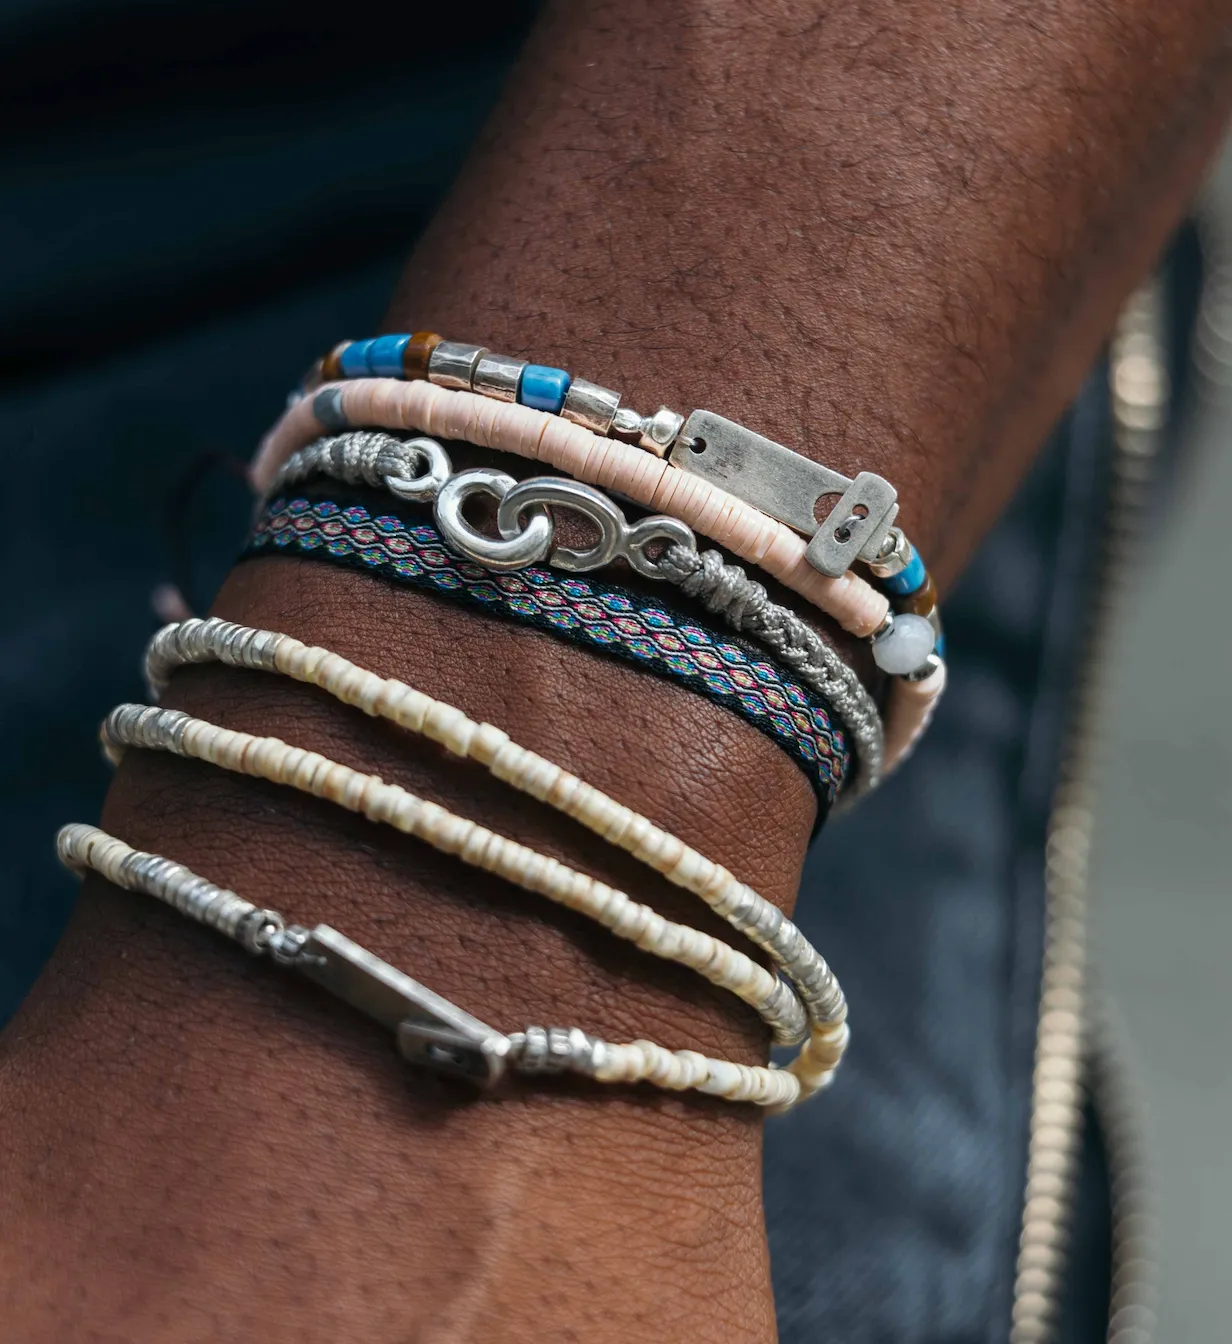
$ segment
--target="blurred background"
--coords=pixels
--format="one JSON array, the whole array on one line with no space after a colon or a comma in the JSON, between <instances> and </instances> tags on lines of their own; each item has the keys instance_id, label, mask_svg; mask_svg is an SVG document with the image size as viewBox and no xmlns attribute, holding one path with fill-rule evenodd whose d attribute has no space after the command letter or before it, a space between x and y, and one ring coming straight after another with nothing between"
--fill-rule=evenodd
<instances>
[{"instance_id":1,"label":"blurred background","mask_svg":"<svg viewBox=\"0 0 1232 1344\"><path fill-rule=\"evenodd\" d=\"M1232 506L1232 153L1225 152L1195 210L1203 263L1201 301L1187 349L1190 370L1174 411L1179 454L1166 496L1144 529L1133 600L1117 621L1107 697L1100 715L1105 744L1100 754L1092 874L1092 957L1127 1058L1137 1075L1158 1226L1151 1232L1160 1256L1158 1339L1177 1341L1227 1339L1228 1212L1232 1207L1232 974L1232 878L1228 855L1232 827L1232 627L1222 618L1216 550Z\"/></svg>"},{"instance_id":2,"label":"blurred background","mask_svg":"<svg viewBox=\"0 0 1232 1344\"><path fill-rule=\"evenodd\" d=\"M0 1023L18 1006L70 913L76 886L55 865L51 838L63 821L96 819L108 775L96 748L96 725L114 702L144 698L136 669L152 628L151 590L172 577L200 610L243 543L249 505L236 471L308 362L336 339L373 329L409 247L451 179L534 15L531 3L472 4L463 50L447 15L376 3L364 28L325 22L286 0L199 0L175 6L113 0L0 0L0 104L23 135L0 144L0 437L5 461L0 726ZM1029 1077L1043 908L1033 876L1014 897L1011 869L1041 870L1052 757L1033 792L1004 788L1008 824L961 836L956 821L990 780L1031 775L1028 708L1046 680L1076 681L1074 665L1047 657L1049 631L1074 620L1048 598L1055 499L1074 494L1071 439L1110 440L1106 371L1102 367L981 559L1003 586L1041 594L995 624L993 597L973 574L949 609L956 687L927 749L877 805L893 809L914 791L933 835L965 855L962 881L936 876L911 886L911 846L885 858L884 895L813 918L865 1015L849 1072L825 1119L844 1140L876 1111L885 1152L850 1150L892 1176L855 1180L847 1205L832 1197L836 1234L851 1239L852 1211L869 1233L855 1263L829 1274L780 1252L803 1175L792 1154L814 1152L815 1136L784 1127L771 1141L768 1194L786 1339L832 1338L1004 1339L1026 1154L1026 1089L981 1093L978 1071L1003 1056ZM1232 1205L1232 978L1224 970L1232 935L1227 848L1232 819L1232 718L1226 710L1232 627L1222 614L1223 532L1232 490L1232 160L1221 166L1163 264L1157 298L1168 405L1166 488L1155 490L1130 603L1117 621L1098 717L1102 738L1091 888L1093 964L1129 1076L1133 1171L1148 1173L1153 1204L1132 1206L1134 1244L1158 1263L1159 1339L1173 1341L1225 1339L1226 1212ZM930 1107L892 1065L918 1013L906 988L881 1023L868 1010L901 982L892 955L868 951L887 923L912 920L903 953L910 962L948 917L972 935L936 980L969 975L963 954L996 962L1004 943L1022 951L988 979L988 995L1020 977L1026 1017L978 1040L970 1004L955 1003L961 1059L951 1061L962 1153L942 1152ZM911 1200L929 1211L958 1187L993 1220L956 1223L940 1288L908 1309L919 1330L883 1332L867 1316L886 1262L906 1264ZM1101 1157L1110 1136L1091 1119L1092 1175L1081 1203L1074 1275L1083 1278L1057 1338L1102 1338L1111 1229ZM835 828L829 859L860 827L858 817ZM1135 1300L1126 1328L1147 1324L1152 1302ZM1086 483L1088 514L1097 513L1101 489Z\"/></svg>"}]
</instances>

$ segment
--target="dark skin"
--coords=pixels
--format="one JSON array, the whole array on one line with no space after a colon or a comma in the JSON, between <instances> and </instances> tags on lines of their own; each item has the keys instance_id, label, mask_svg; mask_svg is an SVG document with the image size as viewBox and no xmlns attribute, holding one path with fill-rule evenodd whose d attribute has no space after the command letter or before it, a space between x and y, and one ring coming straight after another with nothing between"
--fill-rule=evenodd
<instances>
[{"instance_id":1,"label":"dark skin","mask_svg":"<svg viewBox=\"0 0 1232 1344\"><path fill-rule=\"evenodd\" d=\"M1197 185L1225 119L1231 10L1227 3L913 3L667 5L630 1L557 6L542 21L490 129L408 267L385 328L438 330L576 370L624 391L637 408L709 406L845 471L881 471L898 485L903 520L945 587L1001 506ZM476 1103L450 1085L406 1073L384 1033L148 901L91 882L54 960L0 1046L0 1316L21 1340L741 1341L774 1339L759 1185L761 1119L750 1110L640 1091L547 1085ZM620 1040L640 1035L750 1062L765 1057L765 1032L747 1009L547 905L328 805L190 762L133 752L108 796L103 827L308 922L323 918L495 1026L574 1021ZM555 641L319 564L276 557L240 566L217 597L216 613L310 639L456 703L641 809L789 909L813 819L813 797L800 770L759 733L701 698ZM704 928L697 904L481 774L309 690L261 675L202 668L176 676L165 702L230 726L275 734L383 775L573 862Z\"/></svg>"}]
</instances>

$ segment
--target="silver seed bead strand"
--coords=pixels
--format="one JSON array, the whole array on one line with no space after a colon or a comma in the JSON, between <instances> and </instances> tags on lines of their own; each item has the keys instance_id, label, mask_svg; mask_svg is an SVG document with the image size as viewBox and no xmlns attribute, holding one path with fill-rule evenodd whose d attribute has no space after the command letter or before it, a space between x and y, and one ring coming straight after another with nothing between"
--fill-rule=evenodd
<instances>
[{"instance_id":1,"label":"silver seed bead strand","mask_svg":"<svg viewBox=\"0 0 1232 1344\"><path fill-rule=\"evenodd\" d=\"M775 960L795 987L798 998L815 1022L828 1023L845 1013L845 1002L832 971L791 921L750 887L731 881L725 898L711 900L712 908ZM776 980L769 994L756 1005L766 1019L790 1025L790 1030L803 1032L803 1025L791 990L782 980ZM215 620L194 620L187 642L201 662L212 638L221 656L235 645L234 626ZM274 652L285 654L287 667L291 667L303 646L283 635ZM151 643L162 649L177 643L167 631L160 631ZM349 673L354 665L340 659L335 663L341 673ZM462 741L446 743L461 754L470 754ZM523 785L524 790L538 797L545 791ZM321 686L324 679L313 676L313 683ZM373 685L389 685L374 677ZM376 706L378 694L374 692L371 703ZM504 770L500 776L515 782ZM502 734L505 746L514 747ZM333 690L326 679L323 689Z\"/></svg>"},{"instance_id":2,"label":"silver seed bead strand","mask_svg":"<svg viewBox=\"0 0 1232 1344\"><path fill-rule=\"evenodd\" d=\"M250 950L259 951L259 930L281 929L283 921L275 912L263 910L229 890L219 887L169 859L135 850L93 826L74 824L63 827L57 835L57 849L61 862L74 870L93 869L117 886L154 897L195 921L249 946Z\"/></svg>"},{"instance_id":3,"label":"silver seed bead strand","mask_svg":"<svg viewBox=\"0 0 1232 1344\"><path fill-rule=\"evenodd\" d=\"M499 729L473 721L460 711L396 681L383 679L323 649L312 649L289 637L251 630L253 637L264 633L278 642L262 644L254 637L244 647L273 649L273 671L309 682L345 701L427 736L458 755L481 761L499 779L572 817L706 901L711 908L771 956L791 982L814 1023L823 1029L846 1018L846 1001L831 970L793 922L757 892L670 835L551 762L521 748ZM184 622L192 631L185 641L196 656L223 656L235 643L235 626L216 620ZM789 1009L782 1002L792 995L780 980L758 1007L770 1021ZM161 649L177 649L178 642L163 630L151 641Z\"/></svg>"}]
</instances>

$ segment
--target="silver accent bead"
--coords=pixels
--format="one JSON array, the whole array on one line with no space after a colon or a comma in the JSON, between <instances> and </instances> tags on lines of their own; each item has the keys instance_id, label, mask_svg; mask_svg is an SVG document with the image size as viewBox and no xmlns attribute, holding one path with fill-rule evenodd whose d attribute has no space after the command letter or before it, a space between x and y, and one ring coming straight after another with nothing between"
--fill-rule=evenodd
<instances>
[{"instance_id":1,"label":"silver accent bead","mask_svg":"<svg viewBox=\"0 0 1232 1344\"><path fill-rule=\"evenodd\" d=\"M548 1034L544 1028L535 1026L528 1026L524 1034L525 1038L522 1047L518 1063L520 1071L530 1074L545 1072L549 1054Z\"/></svg>"},{"instance_id":2,"label":"silver accent bead","mask_svg":"<svg viewBox=\"0 0 1232 1344\"><path fill-rule=\"evenodd\" d=\"M486 348L467 343L443 341L434 347L429 357L428 380L435 384L454 389L471 390L475 369L481 357L487 353Z\"/></svg>"},{"instance_id":3,"label":"silver accent bead","mask_svg":"<svg viewBox=\"0 0 1232 1344\"><path fill-rule=\"evenodd\" d=\"M643 422L639 445L658 456L663 457L675 441L684 423L684 417L665 406L660 406L653 416L646 418Z\"/></svg>"},{"instance_id":4,"label":"silver accent bead","mask_svg":"<svg viewBox=\"0 0 1232 1344\"><path fill-rule=\"evenodd\" d=\"M527 361L503 355L486 352L481 355L475 365L471 383L472 390L483 395L506 402L515 402L522 374L527 365Z\"/></svg>"},{"instance_id":5,"label":"silver accent bead","mask_svg":"<svg viewBox=\"0 0 1232 1344\"><path fill-rule=\"evenodd\" d=\"M311 935L307 928L296 924L278 929L268 940L268 953L279 966L290 967L296 965Z\"/></svg>"},{"instance_id":6,"label":"silver accent bead","mask_svg":"<svg viewBox=\"0 0 1232 1344\"><path fill-rule=\"evenodd\" d=\"M237 922L234 935L237 941L254 955L260 955L268 951L278 960L274 944L287 933L282 916L276 911L258 908L250 911Z\"/></svg>"},{"instance_id":7,"label":"silver accent bead","mask_svg":"<svg viewBox=\"0 0 1232 1344\"><path fill-rule=\"evenodd\" d=\"M902 679L908 682L917 682L925 680L932 675L942 665L943 659L935 652L929 654L924 663L913 671L904 675Z\"/></svg>"},{"instance_id":8,"label":"silver accent bead","mask_svg":"<svg viewBox=\"0 0 1232 1344\"><path fill-rule=\"evenodd\" d=\"M606 436L612 428L613 420L620 408L621 394L582 378L574 378L571 382L560 413L563 418L584 427L601 436Z\"/></svg>"},{"instance_id":9,"label":"silver accent bead","mask_svg":"<svg viewBox=\"0 0 1232 1344\"><path fill-rule=\"evenodd\" d=\"M896 526L890 528L875 559L869 562L869 568L874 575L883 579L895 576L903 571L911 563L915 556L914 548L901 529Z\"/></svg>"},{"instance_id":10,"label":"silver accent bead","mask_svg":"<svg viewBox=\"0 0 1232 1344\"><path fill-rule=\"evenodd\" d=\"M632 408L622 406L615 413L612 423L612 430L617 433L628 435L641 435L644 423L644 418Z\"/></svg>"}]
</instances>

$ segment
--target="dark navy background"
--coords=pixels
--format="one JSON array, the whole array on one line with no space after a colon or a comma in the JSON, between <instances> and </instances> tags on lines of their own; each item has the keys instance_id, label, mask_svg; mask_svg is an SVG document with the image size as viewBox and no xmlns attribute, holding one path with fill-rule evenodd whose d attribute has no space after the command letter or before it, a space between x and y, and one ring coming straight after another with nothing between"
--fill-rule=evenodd
<instances>
[{"instance_id":1,"label":"dark navy background","mask_svg":"<svg viewBox=\"0 0 1232 1344\"><path fill-rule=\"evenodd\" d=\"M0 98L10 134L0 147L0 413L6 589L0 633L0 840L0 1021L17 1005L58 936L76 890L54 862L53 835L63 821L96 819L107 776L96 746L97 723L115 701L142 697L137 660L154 621L148 594L175 570L205 600L243 541L248 504L219 464L246 458L307 362L336 339L373 330L409 245L444 190L490 105L531 17L530 5L470 4L464 23L419 6L369 3L354 23L339 10L262 0L186 0L173 6L102 0L0 0ZM1006 1339L1022 1181L1042 923L1042 840L1079 637L1108 447L1105 401L1098 376L947 607L954 680L935 727L915 760L878 795L824 831L810 859L800 906L802 924L837 967L853 1005L854 1042L840 1082L825 1098L769 1125L766 1164L773 1261L783 1340L961 1344ZM1094 1138L1064 1340L1102 1340L1107 1268L1106 1191ZM190 535L167 530L171 499L193 499Z\"/></svg>"}]
</instances>

